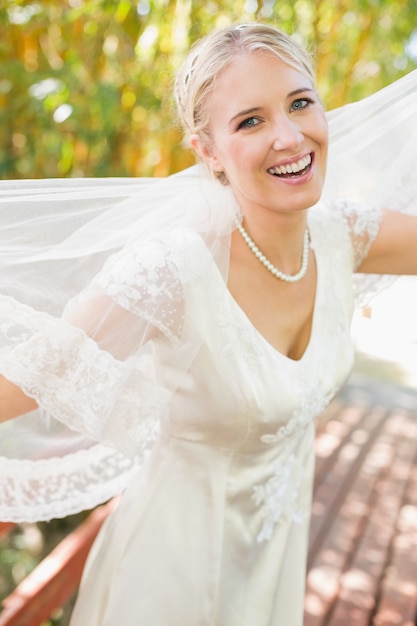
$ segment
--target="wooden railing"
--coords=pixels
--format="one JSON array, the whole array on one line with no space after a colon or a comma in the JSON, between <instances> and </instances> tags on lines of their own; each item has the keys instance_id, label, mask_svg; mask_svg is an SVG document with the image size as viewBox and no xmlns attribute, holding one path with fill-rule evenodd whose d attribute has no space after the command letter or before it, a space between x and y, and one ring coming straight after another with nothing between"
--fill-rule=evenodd
<instances>
[{"instance_id":1,"label":"wooden railing","mask_svg":"<svg viewBox=\"0 0 417 626\"><path fill-rule=\"evenodd\" d=\"M38 626L48 619L56 609L66 604L76 590L78 586L87 555L102 524L111 511L115 508L116 499L94 510L82 524L62 540L58 545L4 601L0 619L0 626ZM0 530L9 530L14 525L2 524Z\"/></svg>"}]
</instances>

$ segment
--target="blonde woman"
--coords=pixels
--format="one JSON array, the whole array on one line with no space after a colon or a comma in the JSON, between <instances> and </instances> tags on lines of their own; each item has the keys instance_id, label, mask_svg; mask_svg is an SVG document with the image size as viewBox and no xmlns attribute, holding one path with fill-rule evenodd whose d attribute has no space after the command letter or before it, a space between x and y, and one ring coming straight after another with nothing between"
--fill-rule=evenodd
<instances>
[{"instance_id":1,"label":"blonde woman","mask_svg":"<svg viewBox=\"0 0 417 626\"><path fill-rule=\"evenodd\" d=\"M161 182L144 181L118 187L96 181L87 186L65 185L59 189L4 190L7 201L24 211L9 227L16 237L1 288L0 316L0 414L10 447L20 445L16 433L33 427L51 459L30 462L17 484L5 481L5 515L13 518L57 516L95 504L126 488L117 510L103 528L89 558L71 625L110 626L117 624L156 626L301 626L314 455L314 419L342 385L350 371L353 356L349 332L354 303L353 274L417 274L417 219L406 212L416 212L415 142L408 142L414 123L408 99L417 83L415 76L355 107L338 113L330 120L336 130L328 177L328 119L318 95L310 58L292 39L270 26L251 24L224 28L209 35L191 51L176 79L178 110L201 165ZM31 205L60 206L60 212L48 215L52 224L42 242L18 229L29 223L43 233ZM401 159L394 159L392 136L402 143ZM382 114L392 121L375 135ZM58 452L52 442L65 439Z\"/></svg>"}]
</instances>

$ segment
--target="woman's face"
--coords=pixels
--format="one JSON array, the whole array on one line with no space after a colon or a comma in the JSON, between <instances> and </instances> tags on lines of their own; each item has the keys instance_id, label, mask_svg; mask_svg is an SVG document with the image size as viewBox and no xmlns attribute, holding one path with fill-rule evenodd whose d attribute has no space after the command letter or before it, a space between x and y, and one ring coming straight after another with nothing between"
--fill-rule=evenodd
<instances>
[{"instance_id":1,"label":"woman's face","mask_svg":"<svg viewBox=\"0 0 417 626\"><path fill-rule=\"evenodd\" d=\"M323 108L311 83L303 74L292 68L269 52L259 52L238 56L220 75L207 102L209 122L209 140L195 139L194 145L213 170L224 172L245 215L254 210L262 210L287 213L305 209L317 202L321 194L325 175L328 139L327 123Z\"/></svg>"}]
</instances>

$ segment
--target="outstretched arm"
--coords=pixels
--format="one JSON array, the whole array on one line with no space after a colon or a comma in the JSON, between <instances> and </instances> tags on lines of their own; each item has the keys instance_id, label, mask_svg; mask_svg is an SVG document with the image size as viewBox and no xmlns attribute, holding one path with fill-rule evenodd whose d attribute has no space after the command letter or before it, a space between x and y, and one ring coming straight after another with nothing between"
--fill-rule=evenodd
<instances>
[{"instance_id":1,"label":"outstretched arm","mask_svg":"<svg viewBox=\"0 0 417 626\"><path fill-rule=\"evenodd\" d=\"M379 231L366 257L358 268L356 272L365 273L403 275L417 275L417 217L408 215L393 211L384 211Z\"/></svg>"},{"instance_id":2,"label":"outstretched arm","mask_svg":"<svg viewBox=\"0 0 417 626\"><path fill-rule=\"evenodd\" d=\"M9 381L0 374L0 422L3 422L21 415L36 409L38 404L33 399L26 396L20 388Z\"/></svg>"},{"instance_id":3,"label":"outstretched arm","mask_svg":"<svg viewBox=\"0 0 417 626\"><path fill-rule=\"evenodd\" d=\"M156 426L177 383L176 375L165 376L164 363L175 358L179 377L186 369L195 349L178 351L183 336L184 308L184 292L177 268L177 250L171 242L149 240L140 246L129 246L110 258L93 282L68 304L61 319L40 312L23 310L21 324L15 332L22 341L14 340L1 363L1 372L6 378L0 379L0 422L36 409L36 403L24 395L31 395L44 412L73 430L118 449L129 456L134 455ZM21 310L12 299L4 298L3 318L7 321Z\"/></svg>"}]
</instances>

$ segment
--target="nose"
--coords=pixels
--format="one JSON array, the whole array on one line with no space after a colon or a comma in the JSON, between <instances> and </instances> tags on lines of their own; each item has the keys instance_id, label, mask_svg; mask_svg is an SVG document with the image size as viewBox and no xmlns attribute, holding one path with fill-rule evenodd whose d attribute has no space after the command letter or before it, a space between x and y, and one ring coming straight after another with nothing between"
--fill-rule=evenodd
<instances>
[{"instance_id":1,"label":"nose","mask_svg":"<svg viewBox=\"0 0 417 626\"><path fill-rule=\"evenodd\" d=\"M296 149L301 145L304 139L304 136L298 124L287 116L282 116L275 121L273 133L273 149L277 151L285 149Z\"/></svg>"}]
</instances>

